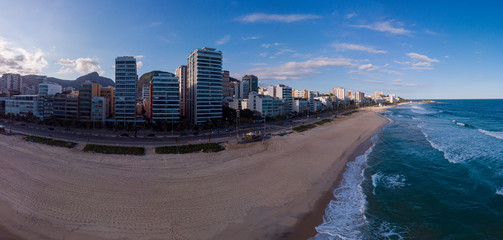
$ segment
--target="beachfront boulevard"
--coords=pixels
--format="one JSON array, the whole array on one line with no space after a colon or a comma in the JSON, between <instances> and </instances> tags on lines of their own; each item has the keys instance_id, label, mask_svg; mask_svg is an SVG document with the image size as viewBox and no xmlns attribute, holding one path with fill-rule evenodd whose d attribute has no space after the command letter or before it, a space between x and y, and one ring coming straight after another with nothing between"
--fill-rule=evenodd
<instances>
[{"instance_id":1,"label":"beachfront boulevard","mask_svg":"<svg viewBox=\"0 0 503 240\"><path fill-rule=\"evenodd\" d=\"M134 131L114 131L103 129L85 129L69 128L49 126L32 123L16 122L9 124L6 120L6 131L9 132L12 127L12 132L27 135L32 135L55 139L85 143L132 146L137 145L171 145L201 142L222 142L235 141L237 137L235 128L231 128L226 131L222 130L190 131L183 132L159 131L139 131L135 133ZM319 118L314 116L309 118L304 117L286 120L277 121L270 123L248 124L240 126L238 135L240 140L248 132L261 133L265 130L266 134L273 134L286 132L299 125L308 124L324 119L331 118L332 114L323 114Z\"/></svg>"}]
</instances>

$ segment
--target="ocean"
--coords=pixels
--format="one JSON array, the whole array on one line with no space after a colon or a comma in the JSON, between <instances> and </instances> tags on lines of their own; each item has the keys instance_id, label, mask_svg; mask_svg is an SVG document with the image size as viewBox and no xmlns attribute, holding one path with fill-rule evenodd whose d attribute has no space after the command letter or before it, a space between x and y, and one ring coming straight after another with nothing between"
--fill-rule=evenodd
<instances>
[{"instance_id":1,"label":"ocean","mask_svg":"<svg viewBox=\"0 0 503 240\"><path fill-rule=\"evenodd\" d=\"M324 223L316 227L318 233L312 240L341 239L503 239L503 100L438 100L437 103L414 103L397 106L386 111L386 116L391 122L387 125L372 139L374 144L365 154L348 163L340 186L333 191L336 200L331 201L325 212Z\"/></svg>"}]
</instances>

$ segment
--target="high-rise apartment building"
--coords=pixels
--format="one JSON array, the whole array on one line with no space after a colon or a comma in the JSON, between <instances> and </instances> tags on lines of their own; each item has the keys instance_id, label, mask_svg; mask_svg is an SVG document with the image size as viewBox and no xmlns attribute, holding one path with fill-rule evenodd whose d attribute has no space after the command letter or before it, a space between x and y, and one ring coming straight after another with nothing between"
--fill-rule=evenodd
<instances>
[{"instance_id":1,"label":"high-rise apartment building","mask_svg":"<svg viewBox=\"0 0 503 240\"><path fill-rule=\"evenodd\" d=\"M197 49L191 53L187 59L187 77L188 81L187 92L187 102L189 119L195 124L199 124L207 122L213 119L220 119L222 115L222 52L212 48L205 47L201 49Z\"/></svg>"},{"instance_id":2,"label":"high-rise apartment building","mask_svg":"<svg viewBox=\"0 0 503 240\"><path fill-rule=\"evenodd\" d=\"M336 98L340 100L344 100L346 96L345 93L345 88L342 87L332 88L332 93Z\"/></svg>"},{"instance_id":3,"label":"high-rise apartment building","mask_svg":"<svg viewBox=\"0 0 503 240\"><path fill-rule=\"evenodd\" d=\"M242 78L242 82L248 82L249 90L250 91L259 93L258 92L258 78L254 75L246 75Z\"/></svg>"},{"instance_id":4,"label":"high-rise apartment building","mask_svg":"<svg viewBox=\"0 0 503 240\"><path fill-rule=\"evenodd\" d=\"M308 100L313 98L314 97L314 93L312 91L306 90L292 90L292 94L293 98L299 98Z\"/></svg>"},{"instance_id":5,"label":"high-rise apartment building","mask_svg":"<svg viewBox=\"0 0 503 240\"><path fill-rule=\"evenodd\" d=\"M91 121L92 99L97 96L100 96L101 89L101 85L97 83L88 81L88 82L83 83L79 89L78 102L78 120L81 121Z\"/></svg>"},{"instance_id":6,"label":"high-rise apartment building","mask_svg":"<svg viewBox=\"0 0 503 240\"><path fill-rule=\"evenodd\" d=\"M248 81L241 81L240 85L239 98L244 99L248 99L248 98L250 91L250 82Z\"/></svg>"},{"instance_id":7,"label":"high-rise apartment building","mask_svg":"<svg viewBox=\"0 0 503 240\"><path fill-rule=\"evenodd\" d=\"M172 122L178 122L180 117L179 111L180 113L179 86L179 78L173 74L168 72L164 72L160 73L156 73L152 76L151 83L151 98L150 103L151 111L150 111L152 120L157 123L161 123L165 121Z\"/></svg>"},{"instance_id":8,"label":"high-rise apartment building","mask_svg":"<svg viewBox=\"0 0 503 240\"><path fill-rule=\"evenodd\" d=\"M130 122L135 121L136 117L136 103L137 79L138 81L136 58L129 56L123 57L117 57L115 61L115 94L114 115L116 122Z\"/></svg>"},{"instance_id":9,"label":"high-rise apartment building","mask_svg":"<svg viewBox=\"0 0 503 240\"><path fill-rule=\"evenodd\" d=\"M233 89L231 89L230 84L230 75L229 71L223 71L222 74L222 87L223 97L232 97L233 93Z\"/></svg>"},{"instance_id":10,"label":"high-rise apartment building","mask_svg":"<svg viewBox=\"0 0 503 240\"><path fill-rule=\"evenodd\" d=\"M6 92L9 90L15 91L22 92L23 88L23 79L21 75L19 74L3 74L2 79L3 84Z\"/></svg>"},{"instance_id":11,"label":"high-rise apartment building","mask_svg":"<svg viewBox=\"0 0 503 240\"><path fill-rule=\"evenodd\" d=\"M185 65L181 65L176 69L175 74L179 79L179 90L180 110L180 115L183 116L187 116L187 66Z\"/></svg>"},{"instance_id":12,"label":"high-rise apartment building","mask_svg":"<svg viewBox=\"0 0 503 240\"><path fill-rule=\"evenodd\" d=\"M38 93L39 97L44 97L54 95L62 92L62 86L58 84L54 83L50 83L44 82L39 84Z\"/></svg>"},{"instance_id":13,"label":"high-rise apartment building","mask_svg":"<svg viewBox=\"0 0 503 240\"><path fill-rule=\"evenodd\" d=\"M359 103L364 103L365 97L364 98L364 93L362 92L355 92L355 101Z\"/></svg>"}]
</instances>

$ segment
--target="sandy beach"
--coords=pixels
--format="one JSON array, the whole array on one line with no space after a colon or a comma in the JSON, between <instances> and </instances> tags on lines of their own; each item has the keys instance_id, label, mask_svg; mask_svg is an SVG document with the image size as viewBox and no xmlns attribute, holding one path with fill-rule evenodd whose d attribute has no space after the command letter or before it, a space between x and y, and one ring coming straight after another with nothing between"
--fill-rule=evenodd
<instances>
[{"instance_id":1,"label":"sandy beach","mask_svg":"<svg viewBox=\"0 0 503 240\"><path fill-rule=\"evenodd\" d=\"M330 193L344 169L346 162L354 159L355 154L368 146L368 140L388 121L377 113L383 108L369 108L308 131L270 139L264 144L228 145L226 151L215 153L201 153L182 155L157 155L149 148L145 157L94 154L82 152L82 145L73 150L26 142L19 136L0 136L0 234L15 239L295 239L307 239L301 234L314 227L314 219L321 221L320 209L324 209L323 202L330 198Z\"/></svg>"}]
</instances>

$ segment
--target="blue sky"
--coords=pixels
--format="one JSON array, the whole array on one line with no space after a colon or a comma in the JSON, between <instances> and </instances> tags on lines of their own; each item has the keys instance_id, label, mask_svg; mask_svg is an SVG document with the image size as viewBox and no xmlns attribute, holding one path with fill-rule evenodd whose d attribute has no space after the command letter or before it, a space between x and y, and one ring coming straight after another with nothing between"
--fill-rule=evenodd
<instances>
[{"instance_id":1,"label":"blue sky","mask_svg":"<svg viewBox=\"0 0 503 240\"><path fill-rule=\"evenodd\" d=\"M281 83L295 88L329 92L331 88L339 86L371 94L375 91L394 93L406 98L503 98L503 88L501 60L503 56L503 17L500 13L503 4L496 1L483 2L437 1L115 1L43 1L3 0L0 18L0 73L13 72L24 74L41 74L66 79L74 79L81 75L94 71L113 79L113 67L115 56L138 56L140 74L153 70L174 71L179 65L186 64L186 58L195 48L214 47L223 52L225 70L229 70L232 77L240 78L248 73L258 75L261 87Z\"/></svg>"}]
</instances>

